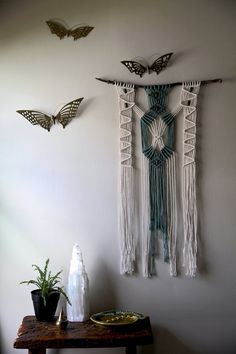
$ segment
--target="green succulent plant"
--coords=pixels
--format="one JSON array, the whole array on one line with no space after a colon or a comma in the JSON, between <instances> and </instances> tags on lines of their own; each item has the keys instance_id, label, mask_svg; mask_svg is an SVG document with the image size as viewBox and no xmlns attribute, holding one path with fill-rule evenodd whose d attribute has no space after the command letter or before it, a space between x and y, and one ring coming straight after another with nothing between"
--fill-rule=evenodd
<instances>
[{"instance_id":1,"label":"green succulent plant","mask_svg":"<svg viewBox=\"0 0 236 354\"><path fill-rule=\"evenodd\" d=\"M67 295L63 289L63 286L58 286L57 284L61 281L61 277L59 276L62 272L62 270L57 273L54 276L49 269L48 271L49 259L47 259L43 270L37 265L33 264L32 266L38 273L36 280L32 280L24 281L20 282L20 284L35 285L40 291L40 295L42 296L43 300L44 306L46 306L46 301L47 297L56 292L62 294L65 298L67 302L71 305L71 303Z\"/></svg>"}]
</instances>

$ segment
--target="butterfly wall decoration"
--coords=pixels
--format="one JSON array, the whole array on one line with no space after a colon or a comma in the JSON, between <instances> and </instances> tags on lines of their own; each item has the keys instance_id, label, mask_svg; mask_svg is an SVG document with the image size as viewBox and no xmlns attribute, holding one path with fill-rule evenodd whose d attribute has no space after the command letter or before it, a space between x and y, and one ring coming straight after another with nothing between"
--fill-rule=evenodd
<instances>
[{"instance_id":1,"label":"butterfly wall decoration","mask_svg":"<svg viewBox=\"0 0 236 354\"><path fill-rule=\"evenodd\" d=\"M154 73L159 74L162 70L166 68L170 59L173 54L174 53L168 53L166 54L161 56L154 61L151 65L152 66L145 66L140 63L136 61L129 60L125 60L121 61L122 64L126 66L131 73L134 73L142 77L144 73L148 72L149 74L153 72L156 72Z\"/></svg>"},{"instance_id":2,"label":"butterfly wall decoration","mask_svg":"<svg viewBox=\"0 0 236 354\"><path fill-rule=\"evenodd\" d=\"M65 128L70 121L75 117L76 117L78 108L80 104L83 99L83 97L81 97L70 102L63 106L58 113L54 116L54 115L50 116L41 112L32 110L17 110L16 112L20 114L24 117L31 123L34 125L39 125L43 128L49 131L50 131L51 128L53 124L59 123Z\"/></svg>"},{"instance_id":3,"label":"butterfly wall decoration","mask_svg":"<svg viewBox=\"0 0 236 354\"><path fill-rule=\"evenodd\" d=\"M76 40L82 37L86 37L94 28L95 27L87 26L82 26L69 29L68 29L62 24L58 22L49 20L50 21L46 21L47 25L48 25L50 30L52 34L56 34L60 39L64 38L65 36L70 37L70 36L74 38L74 40Z\"/></svg>"}]
</instances>

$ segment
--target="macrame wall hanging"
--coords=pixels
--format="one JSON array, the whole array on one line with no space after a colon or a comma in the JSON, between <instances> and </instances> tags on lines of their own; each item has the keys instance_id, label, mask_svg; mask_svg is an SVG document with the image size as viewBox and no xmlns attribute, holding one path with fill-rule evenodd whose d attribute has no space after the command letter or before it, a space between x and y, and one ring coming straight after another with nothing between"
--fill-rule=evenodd
<instances>
[{"instance_id":1,"label":"macrame wall hanging","mask_svg":"<svg viewBox=\"0 0 236 354\"><path fill-rule=\"evenodd\" d=\"M170 263L170 275L177 276L176 263L177 212L176 181L176 154L174 150L174 135L175 117L183 109L184 124L183 139L183 171L182 192L184 235L183 258L186 275L195 276L197 269L197 217L196 194L195 152L196 140L196 107L200 84L204 85L213 82L222 82L221 79L208 80L200 82L176 83L164 85L142 86L102 79L97 79L110 84L116 85L120 104L121 165L125 160L127 165L131 167L132 155L132 123L133 111L140 118L142 150L143 154L141 178L142 187L141 206L141 223L143 266L143 274L146 278L156 274L155 265L155 260L158 253L157 246L157 238L161 237L163 244L163 260ZM120 228L121 242L121 272L132 274L134 270L134 266L137 242L135 237L132 219L134 214L133 183L133 166L132 168L132 178L126 178L121 174L120 182L121 208ZM182 85L179 105L171 112L167 109L166 105L169 92L172 86ZM148 97L149 109L145 114L135 103L135 90L140 87L144 88Z\"/></svg>"}]
</instances>

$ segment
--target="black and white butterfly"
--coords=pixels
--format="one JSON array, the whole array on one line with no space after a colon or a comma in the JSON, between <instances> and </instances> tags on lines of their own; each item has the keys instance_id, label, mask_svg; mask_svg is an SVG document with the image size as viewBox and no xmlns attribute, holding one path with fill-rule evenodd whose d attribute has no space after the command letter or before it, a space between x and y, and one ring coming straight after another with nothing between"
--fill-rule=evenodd
<instances>
[{"instance_id":1,"label":"black and white butterfly","mask_svg":"<svg viewBox=\"0 0 236 354\"><path fill-rule=\"evenodd\" d=\"M77 111L80 104L83 99L83 97L81 97L70 102L63 106L59 112L54 116L54 115L50 116L41 112L32 110L17 110L16 112L20 114L24 117L31 123L34 125L39 125L43 128L49 131L53 124L57 123L58 122L65 128L68 123L75 117L76 117Z\"/></svg>"},{"instance_id":2,"label":"black and white butterfly","mask_svg":"<svg viewBox=\"0 0 236 354\"><path fill-rule=\"evenodd\" d=\"M67 37L71 36L76 40L82 37L86 37L93 29L95 27L87 26L83 26L70 29L68 29L62 24L58 22L48 20L50 21L46 21L47 25L48 25L52 34L56 34L60 39L64 38L66 35Z\"/></svg>"},{"instance_id":3,"label":"black and white butterfly","mask_svg":"<svg viewBox=\"0 0 236 354\"><path fill-rule=\"evenodd\" d=\"M136 61L129 61L127 60L121 61L122 64L126 66L131 73L134 73L142 77L144 73L148 72L149 74L152 72L156 72L156 74L159 74L167 65L173 53L168 53L164 55L163 55L155 60L151 66L145 66Z\"/></svg>"}]
</instances>

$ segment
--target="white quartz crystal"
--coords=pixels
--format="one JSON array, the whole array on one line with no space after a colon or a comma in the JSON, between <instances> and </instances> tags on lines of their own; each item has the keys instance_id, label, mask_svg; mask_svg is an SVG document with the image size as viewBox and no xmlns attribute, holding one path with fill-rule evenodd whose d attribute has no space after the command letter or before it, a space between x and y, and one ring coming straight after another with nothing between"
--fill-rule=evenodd
<instances>
[{"instance_id":1,"label":"white quartz crystal","mask_svg":"<svg viewBox=\"0 0 236 354\"><path fill-rule=\"evenodd\" d=\"M82 254L78 244L75 244L73 248L68 279L67 294L69 298L72 305L67 303L67 320L74 322L81 322L86 321L89 317L89 283L87 274L83 263Z\"/></svg>"}]
</instances>

